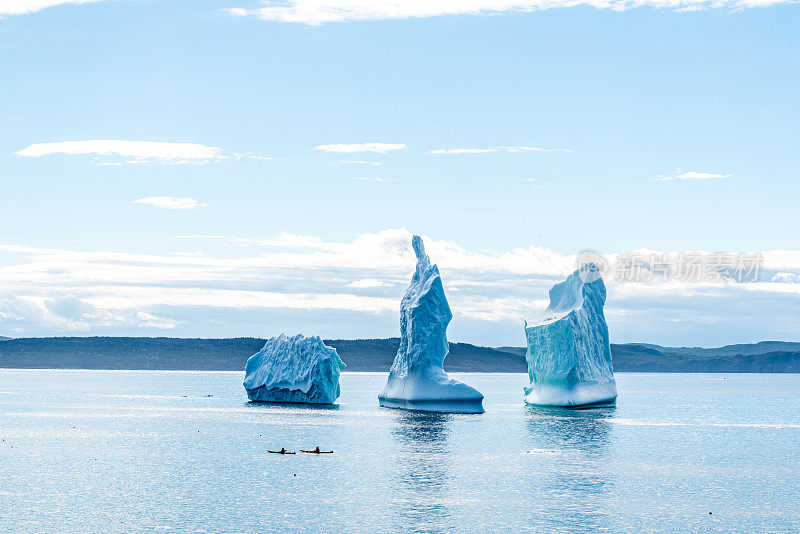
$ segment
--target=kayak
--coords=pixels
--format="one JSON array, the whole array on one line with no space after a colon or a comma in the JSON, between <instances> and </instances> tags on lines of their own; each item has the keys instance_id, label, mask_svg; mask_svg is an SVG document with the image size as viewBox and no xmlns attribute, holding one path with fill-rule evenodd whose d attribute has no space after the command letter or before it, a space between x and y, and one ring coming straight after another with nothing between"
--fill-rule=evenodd
<instances>
[{"instance_id":1,"label":"kayak","mask_svg":"<svg viewBox=\"0 0 800 534\"><path fill-rule=\"evenodd\" d=\"M295 452L283 451L275 451L269 450L266 452L277 454L296 454Z\"/></svg>"},{"instance_id":2,"label":"kayak","mask_svg":"<svg viewBox=\"0 0 800 534\"><path fill-rule=\"evenodd\" d=\"M301 448L300 452L306 453L319 454L331 454L335 451L324 451L306 450L302 450Z\"/></svg>"}]
</instances>

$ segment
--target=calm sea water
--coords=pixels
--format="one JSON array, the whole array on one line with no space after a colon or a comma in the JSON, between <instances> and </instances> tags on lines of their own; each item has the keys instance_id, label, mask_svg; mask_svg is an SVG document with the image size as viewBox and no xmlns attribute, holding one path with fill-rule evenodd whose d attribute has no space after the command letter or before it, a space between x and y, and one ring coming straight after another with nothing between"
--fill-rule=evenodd
<instances>
[{"instance_id":1,"label":"calm sea water","mask_svg":"<svg viewBox=\"0 0 800 534\"><path fill-rule=\"evenodd\" d=\"M578 411L533 409L521 405L525 374L455 374L485 393L485 415L436 415L379 409L376 396L386 382L384 373L344 373L339 407L323 408L247 404L241 373L0 370L0 530L11 532L262 532L274 530L388 532L526 531L549 532L800 532L800 375L618 374L619 406L613 409ZM335 449L334 455L268 455L267 448L312 448Z\"/></svg>"}]
</instances>

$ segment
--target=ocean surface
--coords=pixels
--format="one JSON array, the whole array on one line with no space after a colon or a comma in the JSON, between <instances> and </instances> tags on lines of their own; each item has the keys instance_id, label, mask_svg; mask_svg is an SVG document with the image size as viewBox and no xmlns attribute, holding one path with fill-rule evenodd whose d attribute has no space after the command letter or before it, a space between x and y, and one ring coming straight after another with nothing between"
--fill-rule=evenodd
<instances>
[{"instance_id":1,"label":"ocean surface","mask_svg":"<svg viewBox=\"0 0 800 534\"><path fill-rule=\"evenodd\" d=\"M217 372L0 370L0 532L270 532L275 530L341 532L460 532L465 531L618 532L800 532L800 375L616 374L620 393L617 408L576 411L523 407L522 392L527 376L520 374L453 374L484 392L486 413L479 415L435 415L378 408L377 397L387 379L384 373L343 373L342 395L336 408L249 404L241 384L243 373ZM335 454L280 456L266 450L312 448L319 445Z\"/></svg>"}]
</instances>

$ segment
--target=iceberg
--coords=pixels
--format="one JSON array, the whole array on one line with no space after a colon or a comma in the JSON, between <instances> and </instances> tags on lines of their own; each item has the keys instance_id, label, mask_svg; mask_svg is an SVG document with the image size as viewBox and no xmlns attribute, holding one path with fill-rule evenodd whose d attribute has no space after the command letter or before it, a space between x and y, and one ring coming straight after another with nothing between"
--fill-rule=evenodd
<instances>
[{"instance_id":1,"label":"iceberg","mask_svg":"<svg viewBox=\"0 0 800 534\"><path fill-rule=\"evenodd\" d=\"M526 357L531 384L525 389L524 402L530 405L581 408L612 406L616 403L617 390L613 372L608 330L603 311L606 298L606 289L598 268L592 263L583 266L564 281L553 286L549 293L550 304L542 313L530 322L525 322L527 345Z\"/></svg>"},{"instance_id":2,"label":"iceberg","mask_svg":"<svg viewBox=\"0 0 800 534\"><path fill-rule=\"evenodd\" d=\"M301 334L291 337L282 334L268 340L260 351L249 358L246 365L244 386L251 401L323 404L333 404L340 394L339 378L341 370L346 367L334 348L325 345L319 336L306 337Z\"/></svg>"},{"instance_id":3,"label":"iceberg","mask_svg":"<svg viewBox=\"0 0 800 534\"><path fill-rule=\"evenodd\" d=\"M429 258L425 252L422 238L413 235L412 244L417 260L417 266L410 285L401 302L401 340L399 349L392 365L386 387L379 397L379 404L385 407L434 412L465 413L483 413L482 394L467 384L449 377L443 369L443 362L449 351L446 330L452 316L444 291L438 268Z\"/></svg>"}]
</instances>

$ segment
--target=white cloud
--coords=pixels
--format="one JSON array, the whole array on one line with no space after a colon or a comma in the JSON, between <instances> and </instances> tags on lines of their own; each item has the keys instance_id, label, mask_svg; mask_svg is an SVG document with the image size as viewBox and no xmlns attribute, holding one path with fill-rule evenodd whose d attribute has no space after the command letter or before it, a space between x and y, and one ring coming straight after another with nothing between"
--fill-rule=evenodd
<instances>
[{"instance_id":1,"label":"white cloud","mask_svg":"<svg viewBox=\"0 0 800 534\"><path fill-rule=\"evenodd\" d=\"M73 295L99 309L115 312L122 310L146 311L153 306L197 306L266 309L270 308L347 310L369 313L396 311L398 298L336 292L343 286L364 289L404 285L415 263L410 246L411 233L403 228L358 236L349 244L284 233L273 238L252 241L268 250L255 255L232 257L155 255L44 249L14 245L0 245L0 254L22 254L30 259L0 267L0 293L9 292L30 302L62 294ZM488 256L468 251L451 242L427 239L427 248L447 274L447 279L464 288L483 286L469 284L469 280L508 276L508 272L525 271L561 272L569 269L570 258L536 249L515 251L509 255ZM518 307L524 308L525 297L515 296ZM474 292L462 290L463 298L475 298ZM213 236L194 236L227 240L236 238ZM293 246L297 247L286 252L280 249Z\"/></svg>"},{"instance_id":2,"label":"white cloud","mask_svg":"<svg viewBox=\"0 0 800 534\"><path fill-rule=\"evenodd\" d=\"M206 162L226 158L221 149L200 144L190 143L115 140L84 140L80 141L67 141L33 144L14 153L17 155L27 157L39 157L58 154L71 155L119 156L132 159L135 161L154 160L172 164Z\"/></svg>"},{"instance_id":3,"label":"white cloud","mask_svg":"<svg viewBox=\"0 0 800 534\"><path fill-rule=\"evenodd\" d=\"M657 177L655 181L667 181L676 179L681 180L706 180L728 178L733 175L725 174L692 171L680 172L674 176L664 175Z\"/></svg>"},{"instance_id":4,"label":"white cloud","mask_svg":"<svg viewBox=\"0 0 800 534\"><path fill-rule=\"evenodd\" d=\"M117 161L111 162L102 161L96 160L97 161L92 161L92 164L98 166L121 166L122 162Z\"/></svg>"},{"instance_id":5,"label":"white cloud","mask_svg":"<svg viewBox=\"0 0 800 534\"><path fill-rule=\"evenodd\" d=\"M143 328L172 329L175 329L178 323L171 319L154 315L147 312L136 312L136 318L141 322L137 325Z\"/></svg>"},{"instance_id":6,"label":"white cloud","mask_svg":"<svg viewBox=\"0 0 800 534\"><path fill-rule=\"evenodd\" d=\"M235 159L249 159L263 161L274 161L279 159L271 156L265 156L253 153L247 152L241 153L235 152L232 154Z\"/></svg>"},{"instance_id":7,"label":"white cloud","mask_svg":"<svg viewBox=\"0 0 800 534\"><path fill-rule=\"evenodd\" d=\"M678 175L677 178L683 180L703 180L721 178L726 178L732 176L729 174L723 174L703 172L699 172L689 171Z\"/></svg>"},{"instance_id":8,"label":"white cloud","mask_svg":"<svg viewBox=\"0 0 800 534\"><path fill-rule=\"evenodd\" d=\"M436 1L422 0L296 0L280 1L264 0L262 7L254 9L238 8L227 9L228 13L239 16L252 16L265 20L300 23L314 25L326 23L365 20L420 18L448 15L492 15L504 13L529 12L554 8L585 6L616 11L622 11L644 6L684 12L714 8L740 9L750 7L761 7L792 2L788 0L440 0Z\"/></svg>"},{"instance_id":9,"label":"white cloud","mask_svg":"<svg viewBox=\"0 0 800 534\"><path fill-rule=\"evenodd\" d=\"M363 152L386 153L392 151L402 150L408 147L402 143L390 143L368 142L369 143L347 144L329 144L316 146L313 150L338 153L354 153Z\"/></svg>"},{"instance_id":10,"label":"white cloud","mask_svg":"<svg viewBox=\"0 0 800 534\"><path fill-rule=\"evenodd\" d=\"M397 180L395 179L386 178L378 177L356 177L355 179L360 181L373 182L383 183L390 182L397 182Z\"/></svg>"},{"instance_id":11,"label":"white cloud","mask_svg":"<svg viewBox=\"0 0 800 534\"><path fill-rule=\"evenodd\" d=\"M324 248L325 244L321 238L316 236L300 235L292 234L285 232L281 232L280 234L271 238L261 239L209 234L203 234L181 235L175 237L179 239L199 239L218 240L223 241L231 245L244 247L249 246L283 247L296 248L310 247L319 249Z\"/></svg>"},{"instance_id":12,"label":"white cloud","mask_svg":"<svg viewBox=\"0 0 800 534\"><path fill-rule=\"evenodd\" d=\"M326 324L341 317L363 317L365 326L377 314L386 325L396 310L416 261L410 247L411 232L402 228L360 235L346 242L284 232L267 238L238 237L212 234L186 235L177 244L191 238L192 251L202 250L204 254L150 254L52 249L10 244L0 246L0 327L25 328L27 332L85 330L128 325L145 328L177 329L215 313L217 317L251 309L261 318L287 317L286 309L313 315ZM608 276L609 298L608 313L614 332L642 332L643 324L651 324L654 337L665 321L681 318L697 322L722 321L731 333L754 327L754 314L746 311L756 303L766 319L760 324L782 322L793 328L800 313L800 283L786 283L800 274L800 251L763 251L762 281L754 283L616 282ZM576 267L577 256L531 246L496 252L470 249L448 240L425 238L427 252L440 268L457 327L474 320L491 325L518 325L522 317L544 307L548 289ZM249 247L217 253L219 244ZM763 335L777 336L776 331L762 329ZM648 334L638 339L659 342ZM369 327L363 326L360 335L369 335ZM236 334L235 324L227 332ZM291 327L305 328L308 322Z\"/></svg>"},{"instance_id":13,"label":"white cloud","mask_svg":"<svg viewBox=\"0 0 800 534\"><path fill-rule=\"evenodd\" d=\"M394 284L374 278L365 278L351 282L346 285L347 287L364 289L368 288L389 287L393 286Z\"/></svg>"},{"instance_id":14,"label":"white cloud","mask_svg":"<svg viewBox=\"0 0 800 534\"><path fill-rule=\"evenodd\" d=\"M299 0L277 1L265 0L261 8L251 9L236 7L226 9L229 14L239 16L252 16L267 20L301 23L314 25L329 22L341 22L345 21L418 18L448 15L490 15L503 13L528 12L553 8L583 6L620 11L642 6L670 9L680 12L690 12L713 8L737 9L768 6L792 2L788 0L442 0L431 2L420 0L345 0ZM0 16L34 13L57 5L95 3L103 0L3 0L0 4Z\"/></svg>"},{"instance_id":15,"label":"white cloud","mask_svg":"<svg viewBox=\"0 0 800 534\"><path fill-rule=\"evenodd\" d=\"M529 188L542 194L547 194L548 187L548 183L538 181L534 178L529 178L524 181L528 184Z\"/></svg>"},{"instance_id":16,"label":"white cloud","mask_svg":"<svg viewBox=\"0 0 800 534\"><path fill-rule=\"evenodd\" d=\"M133 201L134 203L150 205L151 206L173 210L191 210L208 205L189 197L181 197L183 198L160 196L156 196L154 197L146 197Z\"/></svg>"},{"instance_id":17,"label":"white cloud","mask_svg":"<svg viewBox=\"0 0 800 534\"><path fill-rule=\"evenodd\" d=\"M383 165L381 164L383 163L374 161L354 160L342 160L338 163L345 164L360 165L377 166Z\"/></svg>"},{"instance_id":18,"label":"white cloud","mask_svg":"<svg viewBox=\"0 0 800 534\"><path fill-rule=\"evenodd\" d=\"M50 7L66 4L81 4L100 1L103 0L2 0L0 3L0 17L7 15L16 15L34 13Z\"/></svg>"},{"instance_id":19,"label":"white cloud","mask_svg":"<svg viewBox=\"0 0 800 534\"><path fill-rule=\"evenodd\" d=\"M38 296L25 298L16 296L6 297L0 295L0 317L0 323L8 320L20 323L36 324L38 326L61 332L88 332L95 328L134 326L143 328L166 329L173 329L182 322L150 313L122 309L112 310L99 308L87 300L70 295L62 295L51 298Z\"/></svg>"},{"instance_id":20,"label":"white cloud","mask_svg":"<svg viewBox=\"0 0 800 534\"><path fill-rule=\"evenodd\" d=\"M537 147L521 146L494 146L496 147L472 148L437 149L428 151L429 154L449 154L453 155L474 154L481 154L497 152L508 152L512 153L519 152L551 152L555 151L564 152L570 152L570 150L561 148L550 149Z\"/></svg>"}]
</instances>

